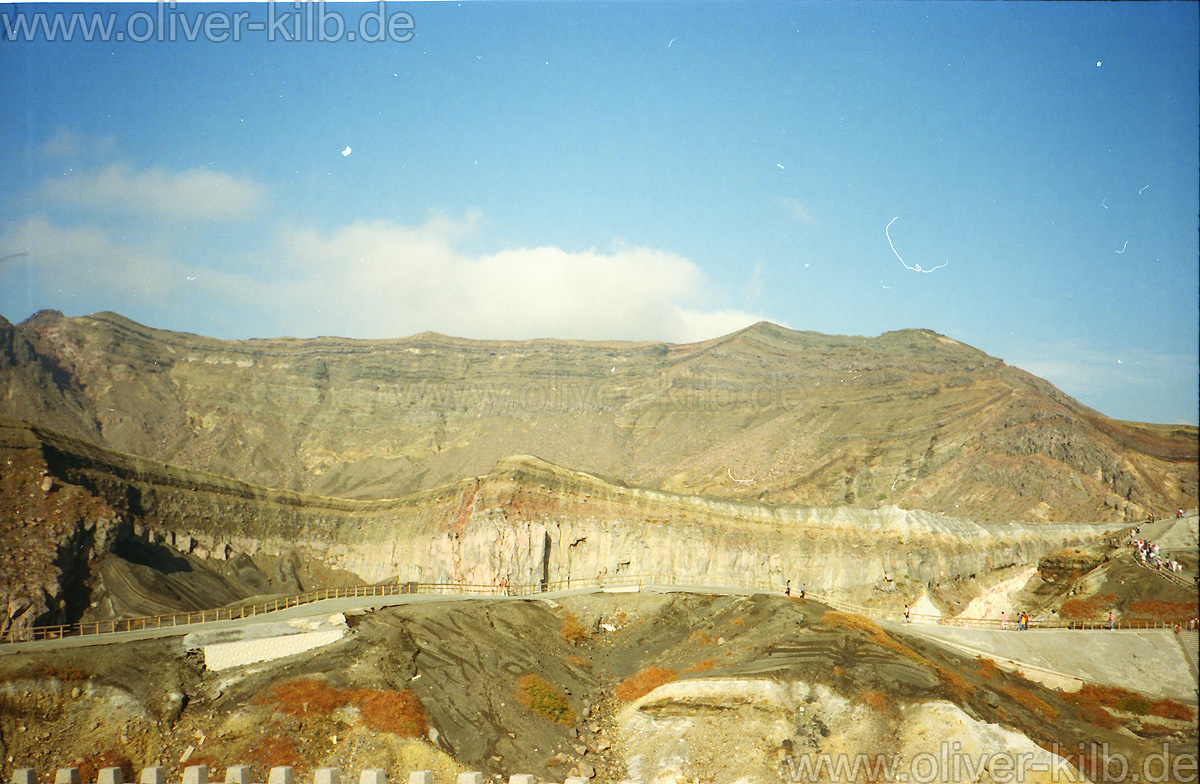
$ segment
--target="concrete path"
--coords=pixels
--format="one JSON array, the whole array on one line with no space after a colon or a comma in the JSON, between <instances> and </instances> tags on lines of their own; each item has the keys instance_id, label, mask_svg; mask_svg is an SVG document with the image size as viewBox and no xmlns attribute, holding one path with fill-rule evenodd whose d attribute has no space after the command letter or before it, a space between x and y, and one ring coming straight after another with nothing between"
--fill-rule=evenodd
<instances>
[{"instance_id":1,"label":"concrete path","mask_svg":"<svg viewBox=\"0 0 1200 784\"><path fill-rule=\"evenodd\" d=\"M326 599L246 618L100 634L75 636L0 645L0 654L106 645L140 640L178 638L200 633L225 631L228 639L242 639L270 634L282 624L292 620L325 618L331 615L405 604L457 601L551 601L572 596L603 592L615 593L637 591L637 587L610 587L588 586L565 590L525 595L417 593L384 596ZM681 585L646 585L640 587L640 591L701 593L724 595L750 595L761 592L757 589L732 587Z\"/></svg>"},{"instance_id":2,"label":"concrete path","mask_svg":"<svg viewBox=\"0 0 1200 784\"><path fill-rule=\"evenodd\" d=\"M1121 687L1153 697L1168 697L1195 705L1198 701L1198 681L1181 638L1185 633L1194 637L1198 632L1185 632L1178 636L1170 630L1033 630L1021 632L881 621L880 625L892 631L918 635L969 655L991 658L1000 666L1011 671L1019 670L1024 676L1052 687L1075 690L1084 682Z\"/></svg>"},{"instance_id":3,"label":"concrete path","mask_svg":"<svg viewBox=\"0 0 1200 784\"><path fill-rule=\"evenodd\" d=\"M880 625L892 631L918 635L965 654L992 658L998 665L1055 688L1075 690L1084 682L1118 686L1156 697L1168 697L1194 704L1198 703L1198 682L1195 666L1181 639L1169 630L1035 630L1020 632L880 620ZM528 596L413 594L323 600L251 618L182 626L0 645L0 654L120 643L136 640L175 637L227 629L237 638L262 636L281 622L411 603L475 600L550 600L604 591L597 587L583 587ZM710 593L751 595L759 590L711 586L679 585L643 585L641 591ZM617 587L612 592L631 590ZM1190 640L1193 651L1197 641Z\"/></svg>"}]
</instances>

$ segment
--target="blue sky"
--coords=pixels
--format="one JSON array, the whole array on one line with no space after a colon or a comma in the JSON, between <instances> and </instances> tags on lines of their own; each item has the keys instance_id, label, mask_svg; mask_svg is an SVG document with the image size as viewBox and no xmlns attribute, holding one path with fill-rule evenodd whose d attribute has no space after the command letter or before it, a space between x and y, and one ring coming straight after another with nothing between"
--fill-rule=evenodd
<instances>
[{"instance_id":1,"label":"blue sky","mask_svg":"<svg viewBox=\"0 0 1200 784\"><path fill-rule=\"evenodd\" d=\"M292 6L186 4L164 7L159 28L156 6L0 5L0 85L0 314L16 322L45 307L75 316L110 309L152 326L227 338L335 335L378 339L431 330L473 338L704 339L765 319L797 329L858 336L911 327L932 328L1046 378L1089 406L1121 419L1196 423L1198 395L1198 6L1190 3L389 3L382 16L410 15L410 40L321 40ZM76 24L113 23L113 34L68 41L27 40L22 30L77 12ZM244 13L239 40L183 40L183 28ZM326 39L358 27L370 5L324 5ZM252 28L274 12L275 32Z\"/></svg>"}]
</instances>

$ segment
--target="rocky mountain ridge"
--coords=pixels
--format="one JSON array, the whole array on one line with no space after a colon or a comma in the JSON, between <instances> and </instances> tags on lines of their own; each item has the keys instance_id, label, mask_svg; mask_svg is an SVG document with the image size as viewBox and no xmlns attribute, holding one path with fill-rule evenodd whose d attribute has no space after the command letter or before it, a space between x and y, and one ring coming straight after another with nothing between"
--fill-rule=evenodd
<instances>
[{"instance_id":1,"label":"rocky mountain ridge","mask_svg":"<svg viewBox=\"0 0 1200 784\"><path fill-rule=\"evenodd\" d=\"M225 341L149 328L109 312L75 319L45 311L16 326L0 318L0 412L130 454L303 493L361 499L393 498L479 476L511 454L535 454L552 463L633 485L679 493L817 506L898 506L984 520L1126 520L1196 505L1197 428L1142 425L1111 420L1069 398L1048 383L969 346L926 330L907 330L869 338L798 333L765 322L718 339L688 345L567 341L472 341L430 333L380 342L334 338Z\"/></svg>"}]
</instances>

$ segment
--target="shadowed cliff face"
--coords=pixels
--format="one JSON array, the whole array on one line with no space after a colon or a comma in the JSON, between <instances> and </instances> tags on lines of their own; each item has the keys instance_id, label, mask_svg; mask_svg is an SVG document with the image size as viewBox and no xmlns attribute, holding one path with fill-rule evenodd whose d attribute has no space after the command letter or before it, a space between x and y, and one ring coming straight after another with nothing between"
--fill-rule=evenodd
<instances>
[{"instance_id":1,"label":"shadowed cliff face","mask_svg":"<svg viewBox=\"0 0 1200 784\"><path fill-rule=\"evenodd\" d=\"M151 329L109 313L75 319L44 312L17 326L0 321L0 411L129 453L300 492L349 498L395 497L484 474L508 454L527 454L633 485L719 497L814 505L897 506L988 520L1073 520L1136 519L1196 504L1196 429L1142 426L1108 420L1034 377L968 346L928 331L911 330L867 338L799 333L764 323L719 339L690 345L551 341L470 341L428 333L398 340L364 341L331 338L224 341Z\"/></svg>"}]
</instances>

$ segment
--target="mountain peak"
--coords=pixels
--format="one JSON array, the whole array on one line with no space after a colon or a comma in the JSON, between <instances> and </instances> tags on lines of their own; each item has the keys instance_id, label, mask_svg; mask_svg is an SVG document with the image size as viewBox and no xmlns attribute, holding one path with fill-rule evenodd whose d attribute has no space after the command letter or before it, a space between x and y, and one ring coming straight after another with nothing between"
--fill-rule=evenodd
<instances>
[{"instance_id":1,"label":"mountain peak","mask_svg":"<svg viewBox=\"0 0 1200 784\"><path fill-rule=\"evenodd\" d=\"M431 332L381 342L335 338L226 341L144 327L112 313L74 319L46 312L8 331L0 365L0 411L128 453L313 495L363 499L395 497L509 469L551 477L565 471L676 493L805 505L897 506L986 519L1133 519L1196 504L1196 429L1149 429L1108 420L1035 377L947 336L925 329L898 330L875 337L821 335L762 321L715 340L684 344L544 340L479 342Z\"/></svg>"}]
</instances>

